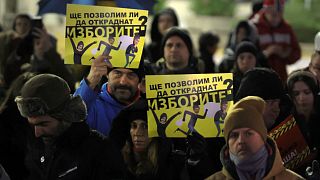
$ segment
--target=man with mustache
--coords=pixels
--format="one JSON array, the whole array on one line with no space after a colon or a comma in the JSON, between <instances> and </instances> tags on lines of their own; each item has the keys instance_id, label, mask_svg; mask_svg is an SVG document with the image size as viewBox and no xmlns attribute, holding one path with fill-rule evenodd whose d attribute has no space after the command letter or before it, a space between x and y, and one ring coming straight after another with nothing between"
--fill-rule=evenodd
<instances>
[{"instance_id":1,"label":"man with mustache","mask_svg":"<svg viewBox=\"0 0 320 180\"><path fill-rule=\"evenodd\" d=\"M143 75L142 64L138 69L118 68L113 68L109 61L106 61L107 57L105 56L100 56L93 60L90 71L88 76L83 79L80 83L80 87L76 91L74 95L80 95L86 104L88 111L87 122L92 129L95 129L108 137L114 117L122 110L122 109L130 104L136 100L140 95L138 88L138 85ZM101 88L97 87L100 81L103 76L107 77L108 82L103 84Z\"/></svg>"},{"instance_id":2,"label":"man with mustache","mask_svg":"<svg viewBox=\"0 0 320 180\"><path fill-rule=\"evenodd\" d=\"M275 179L297 180L303 178L294 172L284 167L278 148L274 140L267 135L267 130L263 118L263 113L266 104L264 100L256 96L248 96L236 103L229 111L225 119L224 136L227 143L221 150L220 155L220 160L223 165L223 170L216 173L207 178L207 180L212 180L217 179L221 180L226 179L253 180L257 180L266 179L264 180Z\"/></svg>"}]
</instances>

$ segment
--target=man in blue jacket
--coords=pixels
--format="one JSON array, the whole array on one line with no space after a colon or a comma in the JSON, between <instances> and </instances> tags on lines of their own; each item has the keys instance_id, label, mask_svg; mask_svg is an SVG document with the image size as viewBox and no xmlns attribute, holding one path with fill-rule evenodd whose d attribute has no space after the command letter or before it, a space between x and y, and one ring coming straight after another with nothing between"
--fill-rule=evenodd
<instances>
[{"instance_id":1,"label":"man in blue jacket","mask_svg":"<svg viewBox=\"0 0 320 180\"><path fill-rule=\"evenodd\" d=\"M143 73L141 67L138 69L112 68L111 62L106 61L107 57L103 56L99 56L97 59L93 60L89 74L89 75L80 82L80 87L76 91L74 95L80 95L86 104L88 111L87 122L91 128L98 130L101 133L108 136L112 123L113 119L122 109L136 100L140 95L138 88L138 85L142 77ZM103 84L101 89L97 88L97 86L104 75L108 78L108 82Z\"/></svg>"}]
</instances>

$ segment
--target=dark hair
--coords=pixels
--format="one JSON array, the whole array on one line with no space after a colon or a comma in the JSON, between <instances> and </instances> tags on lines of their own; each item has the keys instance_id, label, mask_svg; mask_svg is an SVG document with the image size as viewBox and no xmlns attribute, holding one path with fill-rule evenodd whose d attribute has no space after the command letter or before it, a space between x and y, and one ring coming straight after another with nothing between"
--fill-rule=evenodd
<instances>
[{"instance_id":1,"label":"dark hair","mask_svg":"<svg viewBox=\"0 0 320 180\"><path fill-rule=\"evenodd\" d=\"M299 70L300 71L295 71L290 74L287 80L287 86L288 92L291 98L293 98L293 87L296 82L301 81L305 83L310 89L313 94L315 100L317 99L316 97L319 92L319 88L318 83L316 78L312 73L307 71ZM316 105L316 100L315 103Z\"/></svg>"},{"instance_id":2,"label":"dark hair","mask_svg":"<svg viewBox=\"0 0 320 180\"><path fill-rule=\"evenodd\" d=\"M27 14L18 14L15 18L13 22L13 30L16 30L16 23L17 19L27 19L30 23L31 25L31 17Z\"/></svg>"},{"instance_id":3,"label":"dark hair","mask_svg":"<svg viewBox=\"0 0 320 180\"><path fill-rule=\"evenodd\" d=\"M207 33L203 33L200 35L199 42L199 50L201 53L205 53L207 51L207 47L216 45L218 44L220 40L219 36L215 34L210 32L205 32Z\"/></svg>"},{"instance_id":4,"label":"dark hair","mask_svg":"<svg viewBox=\"0 0 320 180\"><path fill-rule=\"evenodd\" d=\"M162 113L160 116L160 118L161 120L164 116L167 120L167 114L166 113Z\"/></svg>"},{"instance_id":5,"label":"dark hair","mask_svg":"<svg viewBox=\"0 0 320 180\"><path fill-rule=\"evenodd\" d=\"M79 41L77 45L77 49L79 45L85 46L84 45L83 41Z\"/></svg>"}]
</instances>

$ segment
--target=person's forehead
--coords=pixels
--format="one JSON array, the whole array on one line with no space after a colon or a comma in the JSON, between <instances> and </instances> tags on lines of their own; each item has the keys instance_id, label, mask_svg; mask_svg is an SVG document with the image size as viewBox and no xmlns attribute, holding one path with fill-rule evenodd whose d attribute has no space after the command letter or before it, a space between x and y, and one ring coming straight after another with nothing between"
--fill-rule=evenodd
<instances>
[{"instance_id":1,"label":"person's forehead","mask_svg":"<svg viewBox=\"0 0 320 180\"><path fill-rule=\"evenodd\" d=\"M124 68L114 68L116 69L112 69L111 73L112 72L118 71L119 73L119 71L123 73L134 73L133 70Z\"/></svg>"},{"instance_id":2,"label":"person's forehead","mask_svg":"<svg viewBox=\"0 0 320 180\"><path fill-rule=\"evenodd\" d=\"M250 128L238 128L234 129L230 132L233 133L237 133L249 131L254 131L255 133L255 130Z\"/></svg>"},{"instance_id":3,"label":"person's forehead","mask_svg":"<svg viewBox=\"0 0 320 180\"><path fill-rule=\"evenodd\" d=\"M50 122L55 120L56 119L52 118L48 115L44 115L42 116L28 117L28 122L33 125L34 125L45 122Z\"/></svg>"},{"instance_id":4,"label":"person's forehead","mask_svg":"<svg viewBox=\"0 0 320 180\"><path fill-rule=\"evenodd\" d=\"M165 14L161 14L159 17L159 19L173 20L173 19L172 15L171 15L167 13L163 13Z\"/></svg>"},{"instance_id":5,"label":"person's forehead","mask_svg":"<svg viewBox=\"0 0 320 180\"><path fill-rule=\"evenodd\" d=\"M27 22L27 23L31 22L29 19L22 17L19 18L18 19L17 17L16 22Z\"/></svg>"},{"instance_id":6,"label":"person's forehead","mask_svg":"<svg viewBox=\"0 0 320 180\"><path fill-rule=\"evenodd\" d=\"M181 43L185 44L185 43L181 37L176 35L169 37L166 42L167 43Z\"/></svg>"},{"instance_id":7,"label":"person's forehead","mask_svg":"<svg viewBox=\"0 0 320 180\"><path fill-rule=\"evenodd\" d=\"M140 119L137 119L133 121L131 122L139 125L142 124L146 124L146 122L145 121Z\"/></svg>"}]
</instances>

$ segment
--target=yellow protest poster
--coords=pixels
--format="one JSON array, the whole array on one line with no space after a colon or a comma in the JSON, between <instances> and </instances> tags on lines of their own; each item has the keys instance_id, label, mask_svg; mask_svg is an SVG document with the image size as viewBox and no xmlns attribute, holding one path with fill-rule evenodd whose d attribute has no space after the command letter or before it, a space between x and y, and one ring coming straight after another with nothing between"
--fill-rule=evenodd
<instances>
[{"instance_id":1,"label":"yellow protest poster","mask_svg":"<svg viewBox=\"0 0 320 180\"><path fill-rule=\"evenodd\" d=\"M138 68L145 40L148 11L144 10L98 6L81 5L73 4L67 4L65 42L65 64L74 64L91 65L92 62L97 56L102 55L106 56L105 61L109 61L114 67Z\"/></svg>"},{"instance_id":2,"label":"yellow protest poster","mask_svg":"<svg viewBox=\"0 0 320 180\"><path fill-rule=\"evenodd\" d=\"M215 74L197 74L175 75L146 75L146 95L148 103L148 132L149 137L185 137L190 133L195 131L206 137L223 137L224 119L227 115L227 111L233 104L233 78L232 73L219 73Z\"/></svg>"}]
</instances>

